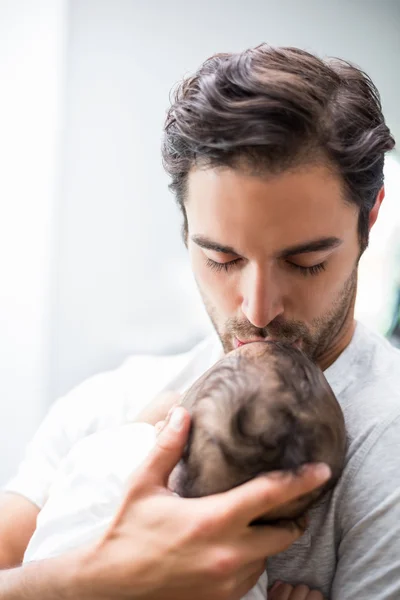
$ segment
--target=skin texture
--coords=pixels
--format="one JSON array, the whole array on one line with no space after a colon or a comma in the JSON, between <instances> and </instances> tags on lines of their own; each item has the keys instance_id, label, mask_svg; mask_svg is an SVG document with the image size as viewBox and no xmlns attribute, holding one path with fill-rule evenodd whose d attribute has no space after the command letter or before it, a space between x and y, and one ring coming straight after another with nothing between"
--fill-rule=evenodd
<instances>
[{"instance_id":1,"label":"skin texture","mask_svg":"<svg viewBox=\"0 0 400 600\"><path fill-rule=\"evenodd\" d=\"M360 252L357 231L358 207L345 201L340 179L324 165L311 165L276 176L257 177L245 172L228 169L195 169L189 175L186 208L188 224L187 244L194 273L204 304L227 352L235 347L235 339L242 341L270 338L297 344L325 370L350 342L354 329L354 306L357 284L357 268ZM287 253L292 247L334 237L337 241L331 247L310 252ZM383 196L383 189L369 220L371 226L376 219ZM217 245L230 251L206 248L212 245ZM298 267L313 267L314 275Z\"/></svg>"}]
</instances>

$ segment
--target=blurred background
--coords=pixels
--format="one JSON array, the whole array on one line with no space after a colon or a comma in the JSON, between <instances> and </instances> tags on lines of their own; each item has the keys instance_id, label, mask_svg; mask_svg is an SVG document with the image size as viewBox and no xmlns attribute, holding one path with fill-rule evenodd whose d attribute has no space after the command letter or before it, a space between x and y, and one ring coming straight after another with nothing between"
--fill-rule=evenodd
<instances>
[{"instance_id":1,"label":"blurred background","mask_svg":"<svg viewBox=\"0 0 400 600\"><path fill-rule=\"evenodd\" d=\"M161 165L160 140L171 87L208 57L217 51L238 51L265 41L273 45L295 45L320 54L338 56L355 62L371 75L381 92L385 116L397 140L400 140L400 0L245 0L203 0L197 3L181 0L0 0L0 367L0 485L12 474L28 441L53 400L93 373L118 366L131 353L177 352L189 348L210 330L195 288L180 235L180 218ZM399 344L400 268L400 156L394 152L386 162L386 199L361 266L357 317Z\"/></svg>"}]
</instances>

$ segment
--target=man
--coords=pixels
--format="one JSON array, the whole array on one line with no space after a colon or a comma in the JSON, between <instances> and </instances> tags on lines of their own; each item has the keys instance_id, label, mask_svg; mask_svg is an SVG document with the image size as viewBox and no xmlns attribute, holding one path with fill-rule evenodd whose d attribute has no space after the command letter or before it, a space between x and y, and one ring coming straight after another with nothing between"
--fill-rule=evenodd
<instances>
[{"instance_id":1,"label":"man","mask_svg":"<svg viewBox=\"0 0 400 600\"><path fill-rule=\"evenodd\" d=\"M270 582L284 580L295 586L302 582L335 600L400 597L400 477L398 445L400 430L400 353L353 320L358 261L368 242L368 234L377 218L384 195L383 180L384 153L395 145L384 120L376 88L364 73L342 61L324 62L299 49L272 49L264 45L236 55L220 54L205 62L195 76L183 81L167 119L163 155L184 220L184 236L200 291L224 351L255 340L278 339L299 346L323 368L344 412L349 439L346 467L342 479L329 498L310 513L310 526L300 539L298 530L247 528L260 507L286 501L317 486L328 476L307 468L301 479L285 474L261 478L223 495L188 502L165 494L165 482L184 445L188 416L179 408L169 426L159 435L159 446L139 472L108 534L96 546L56 560L4 572L0 584L2 598L45 598L179 598L237 599L246 593L262 569L262 560L294 544L285 552L267 561ZM132 404L139 398L143 405L163 389L182 391L218 358L222 347L215 337L182 358L134 358L118 371L94 378L55 404L32 444L26 460L4 496L0 534L4 567L18 565L34 527L37 513L45 501L57 467L77 439L132 417Z\"/></svg>"}]
</instances>

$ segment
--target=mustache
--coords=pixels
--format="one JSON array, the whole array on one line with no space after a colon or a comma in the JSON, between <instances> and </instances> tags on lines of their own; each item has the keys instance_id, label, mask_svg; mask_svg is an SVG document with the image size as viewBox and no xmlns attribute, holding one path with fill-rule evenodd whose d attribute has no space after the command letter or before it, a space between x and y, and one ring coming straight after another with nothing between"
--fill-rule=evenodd
<instances>
[{"instance_id":1,"label":"mustache","mask_svg":"<svg viewBox=\"0 0 400 600\"><path fill-rule=\"evenodd\" d=\"M228 321L226 325L226 330L228 334L235 335L241 339L264 338L271 337L276 338L284 342L291 343L300 338L306 338L309 334L307 327L303 323L296 321L287 321L277 318L272 321L265 328L257 328L251 325L248 321L244 322L238 319L234 318Z\"/></svg>"}]
</instances>

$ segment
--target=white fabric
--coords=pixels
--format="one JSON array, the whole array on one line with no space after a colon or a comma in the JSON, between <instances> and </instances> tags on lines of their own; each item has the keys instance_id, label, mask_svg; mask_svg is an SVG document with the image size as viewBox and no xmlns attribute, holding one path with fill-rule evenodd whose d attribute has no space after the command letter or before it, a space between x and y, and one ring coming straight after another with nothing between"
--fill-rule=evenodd
<instances>
[{"instance_id":1,"label":"white fabric","mask_svg":"<svg viewBox=\"0 0 400 600\"><path fill-rule=\"evenodd\" d=\"M83 439L74 446L58 470L51 486L48 499L38 517L36 530L31 539L24 556L24 563L56 556L83 545L96 541L107 528L120 505L126 486L135 469L141 464L155 443L156 436L154 427L144 423L132 423L93 434ZM267 575L263 574L256 586L245 596L246 600L264 600L267 595Z\"/></svg>"},{"instance_id":2,"label":"white fabric","mask_svg":"<svg viewBox=\"0 0 400 600\"><path fill-rule=\"evenodd\" d=\"M55 402L27 448L24 458L15 477L4 486L4 490L17 493L26 497L40 508L44 506L49 494L49 490L60 465L74 445L87 436L99 431L128 423L160 392L168 390L183 392L206 370L219 359L223 351L217 339L213 337L201 343L188 353L172 356L134 356L128 359L117 369L96 375L85 381L66 395Z\"/></svg>"},{"instance_id":3,"label":"white fabric","mask_svg":"<svg viewBox=\"0 0 400 600\"><path fill-rule=\"evenodd\" d=\"M155 441L155 429L146 423L137 423L113 428L93 434L79 441L71 450L60 466L50 488L48 500L38 516L36 529L25 552L24 562L28 562L52 557L87 543L95 541L103 533L115 514L123 497L124 490L130 476L147 455Z\"/></svg>"}]
</instances>

